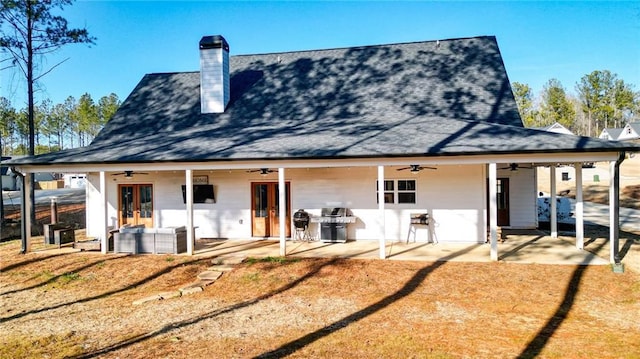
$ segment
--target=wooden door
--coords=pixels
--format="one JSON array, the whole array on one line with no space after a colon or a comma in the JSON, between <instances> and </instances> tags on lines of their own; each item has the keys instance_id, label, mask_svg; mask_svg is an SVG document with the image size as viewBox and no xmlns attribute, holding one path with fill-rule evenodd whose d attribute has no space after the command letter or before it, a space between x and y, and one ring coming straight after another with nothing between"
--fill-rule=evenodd
<instances>
[{"instance_id":1,"label":"wooden door","mask_svg":"<svg viewBox=\"0 0 640 359\"><path fill-rule=\"evenodd\" d=\"M257 237L278 237L280 234L280 223L279 210L280 206L279 199L279 183L267 182L252 183L252 236ZM290 237L290 206L289 193L290 195L289 183L286 183L285 199L286 203L285 236Z\"/></svg>"},{"instance_id":2,"label":"wooden door","mask_svg":"<svg viewBox=\"0 0 640 359\"><path fill-rule=\"evenodd\" d=\"M497 178L496 191L497 213L497 226L510 226L510 218L509 195L509 178ZM487 182L487 209L491 208L490 207L490 201L488 187L488 180ZM489 217L487 214L487 224L489 224Z\"/></svg>"},{"instance_id":3,"label":"wooden door","mask_svg":"<svg viewBox=\"0 0 640 359\"><path fill-rule=\"evenodd\" d=\"M148 228L153 228L153 186L150 184L120 184L118 189L119 197L119 219L120 226L127 224L134 225L143 225Z\"/></svg>"},{"instance_id":4,"label":"wooden door","mask_svg":"<svg viewBox=\"0 0 640 359\"><path fill-rule=\"evenodd\" d=\"M497 178L497 190L496 194L497 204L497 226L510 226L509 205L509 178Z\"/></svg>"}]
</instances>

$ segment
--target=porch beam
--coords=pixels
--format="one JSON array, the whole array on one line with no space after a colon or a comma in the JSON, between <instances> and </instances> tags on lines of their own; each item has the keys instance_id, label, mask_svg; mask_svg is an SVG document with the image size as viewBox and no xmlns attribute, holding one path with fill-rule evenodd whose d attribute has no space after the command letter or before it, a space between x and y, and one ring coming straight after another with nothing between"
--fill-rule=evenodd
<instances>
[{"instance_id":1,"label":"porch beam","mask_svg":"<svg viewBox=\"0 0 640 359\"><path fill-rule=\"evenodd\" d=\"M193 216L193 178L191 169L187 169L185 172L185 188L187 223L187 255L194 255L195 237L195 232Z\"/></svg>"},{"instance_id":2,"label":"porch beam","mask_svg":"<svg viewBox=\"0 0 640 359\"><path fill-rule=\"evenodd\" d=\"M279 228L280 256L286 256L286 212L287 208L286 198L285 175L285 169L281 166L278 170L278 187L279 203Z\"/></svg>"},{"instance_id":3,"label":"porch beam","mask_svg":"<svg viewBox=\"0 0 640 359\"><path fill-rule=\"evenodd\" d=\"M497 231L497 163L488 163L489 191L489 217L490 239L490 256L491 260L496 261L498 260Z\"/></svg>"},{"instance_id":4,"label":"porch beam","mask_svg":"<svg viewBox=\"0 0 640 359\"><path fill-rule=\"evenodd\" d=\"M22 219L22 244L21 253L24 254L31 252L31 208L35 204L31 202L31 196L28 194L31 192L32 182L33 177L31 173L25 173L21 175L22 180L22 184L21 201L22 205L21 207L22 211L21 215Z\"/></svg>"},{"instance_id":5,"label":"porch beam","mask_svg":"<svg viewBox=\"0 0 640 359\"><path fill-rule=\"evenodd\" d=\"M101 200L102 222L100 230L101 252L103 254L107 254L109 245L108 240L109 233L108 232L108 207L107 188L106 171L100 171L99 175Z\"/></svg>"},{"instance_id":6,"label":"porch beam","mask_svg":"<svg viewBox=\"0 0 640 359\"><path fill-rule=\"evenodd\" d=\"M615 263L619 262L619 187L619 173L618 169L619 163L615 161L610 161L609 166L610 177L609 192L609 206L610 228L610 263Z\"/></svg>"},{"instance_id":7,"label":"porch beam","mask_svg":"<svg viewBox=\"0 0 640 359\"><path fill-rule=\"evenodd\" d=\"M385 220L385 207L384 194L385 190L384 185L384 166L379 165L378 168L378 200L379 222L379 229L380 233L379 242L379 259L386 259L386 242L385 235L386 231Z\"/></svg>"},{"instance_id":8,"label":"porch beam","mask_svg":"<svg viewBox=\"0 0 640 359\"><path fill-rule=\"evenodd\" d=\"M583 188L583 176L582 163L578 162L574 164L575 174L576 195L575 208L576 224L575 222L576 238L576 248L580 250L584 250L584 223Z\"/></svg>"},{"instance_id":9,"label":"porch beam","mask_svg":"<svg viewBox=\"0 0 640 359\"><path fill-rule=\"evenodd\" d=\"M550 234L551 238L558 238L557 213L557 207L556 170L556 165L552 164L550 167L550 220Z\"/></svg>"},{"instance_id":10,"label":"porch beam","mask_svg":"<svg viewBox=\"0 0 640 359\"><path fill-rule=\"evenodd\" d=\"M418 162L423 165L470 165L475 164L484 165L488 162L505 163L550 163L601 162L616 160L619 152L608 152L544 153L534 154L493 155L484 153L476 155L444 157L440 156L432 157L423 157ZM349 167L405 166L416 163L416 157L396 157L398 158L352 159L329 160L325 159L311 160L307 159L301 160L277 160L269 161L270 168L285 167L289 169L300 168ZM142 171L172 171L181 172L188 168L192 170L222 170L226 171L233 170L244 171L264 167L264 161L243 161L234 162L222 161L201 163L181 162L136 164L136 169ZM80 166L51 164L43 165L16 165L21 172L91 172L108 171L119 172L130 169L130 166L121 164L101 163L99 164L89 164Z\"/></svg>"}]
</instances>

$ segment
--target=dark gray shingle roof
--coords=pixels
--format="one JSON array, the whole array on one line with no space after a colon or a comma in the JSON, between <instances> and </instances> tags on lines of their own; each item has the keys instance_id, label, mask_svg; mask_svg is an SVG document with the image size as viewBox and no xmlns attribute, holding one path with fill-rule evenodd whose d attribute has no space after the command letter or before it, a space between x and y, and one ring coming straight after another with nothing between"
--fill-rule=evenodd
<instances>
[{"instance_id":1,"label":"dark gray shingle roof","mask_svg":"<svg viewBox=\"0 0 640 359\"><path fill-rule=\"evenodd\" d=\"M523 128L495 37L472 38L339 49L231 57L231 101L224 114L200 114L199 72L151 74L145 76L90 146L31 158L23 163L91 163L179 161L192 162L226 160L365 157L388 156L448 155L558 151L597 150L617 147L610 142L578 137L570 137Z\"/></svg>"}]
</instances>

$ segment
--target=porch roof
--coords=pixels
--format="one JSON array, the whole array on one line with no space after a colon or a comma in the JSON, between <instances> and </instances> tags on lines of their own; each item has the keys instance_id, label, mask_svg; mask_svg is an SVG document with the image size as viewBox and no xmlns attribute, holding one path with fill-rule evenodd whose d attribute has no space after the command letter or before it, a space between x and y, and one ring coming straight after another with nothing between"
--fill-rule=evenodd
<instances>
[{"instance_id":1,"label":"porch roof","mask_svg":"<svg viewBox=\"0 0 640 359\"><path fill-rule=\"evenodd\" d=\"M200 114L200 72L146 74L117 112L89 146L14 160L10 164L27 165L174 162L190 162L360 158L535 153L640 150L630 144L546 132L523 128L495 37L486 36L471 38L312 51L236 56L231 56L231 101L223 114Z\"/></svg>"}]
</instances>

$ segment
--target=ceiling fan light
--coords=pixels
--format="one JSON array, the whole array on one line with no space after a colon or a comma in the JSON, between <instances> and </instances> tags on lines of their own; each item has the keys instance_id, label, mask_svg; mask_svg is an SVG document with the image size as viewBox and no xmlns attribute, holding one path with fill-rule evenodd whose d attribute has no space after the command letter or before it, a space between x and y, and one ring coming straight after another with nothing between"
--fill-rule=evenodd
<instances>
[{"instance_id":1,"label":"ceiling fan light","mask_svg":"<svg viewBox=\"0 0 640 359\"><path fill-rule=\"evenodd\" d=\"M260 175L263 176L267 176L269 172L268 168L261 168L260 171Z\"/></svg>"}]
</instances>

